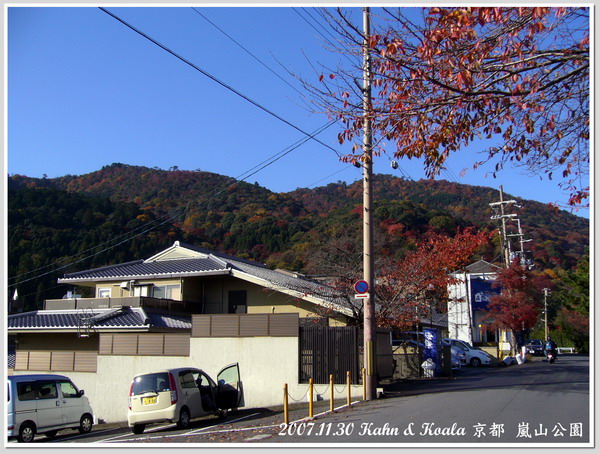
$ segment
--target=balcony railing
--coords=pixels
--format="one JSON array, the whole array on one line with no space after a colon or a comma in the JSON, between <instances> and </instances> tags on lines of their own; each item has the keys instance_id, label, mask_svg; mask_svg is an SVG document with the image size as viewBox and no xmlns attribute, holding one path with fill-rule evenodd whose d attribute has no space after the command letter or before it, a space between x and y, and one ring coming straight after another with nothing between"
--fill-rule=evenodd
<instances>
[{"instance_id":1,"label":"balcony railing","mask_svg":"<svg viewBox=\"0 0 600 454\"><path fill-rule=\"evenodd\" d=\"M62 310L85 309L101 309L116 308L125 306L158 309L165 310L171 312L196 313L202 313L203 303L194 303L186 301L179 301L168 299L163 299L148 297L135 296L135 297L96 298L49 299L44 301L44 310Z\"/></svg>"}]
</instances>

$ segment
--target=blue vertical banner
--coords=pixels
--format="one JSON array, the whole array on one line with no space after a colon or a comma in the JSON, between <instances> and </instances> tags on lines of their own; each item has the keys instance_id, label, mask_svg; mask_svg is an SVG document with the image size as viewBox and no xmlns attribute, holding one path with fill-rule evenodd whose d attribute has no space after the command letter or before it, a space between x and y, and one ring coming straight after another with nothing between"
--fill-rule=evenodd
<instances>
[{"instance_id":1,"label":"blue vertical banner","mask_svg":"<svg viewBox=\"0 0 600 454\"><path fill-rule=\"evenodd\" d=\"M428 329L423 329L424 337L424 351L423 355L426 362L430 358L436 366L438 362L437 341L437 329L433 328Z\"/></svg>"}]
</instances>

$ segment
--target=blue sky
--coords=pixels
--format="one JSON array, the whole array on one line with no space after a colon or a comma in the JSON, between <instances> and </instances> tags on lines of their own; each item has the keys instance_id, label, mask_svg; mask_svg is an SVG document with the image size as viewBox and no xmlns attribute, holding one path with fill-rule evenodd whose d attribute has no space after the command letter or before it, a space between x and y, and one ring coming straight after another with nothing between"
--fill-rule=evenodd
<instances>
[{"instance_id":1,"label":"blue sky","mask_svg":"<svg viewBox=\"0 0 600 454\"><path fill-rule=\"evenodd\" d=\"M85 174L115 162L152 167L210 171L236 178L305 137L301 132L200 73L92 5L88 7L10 7L8 17L8 173L35 177ZM242 94L307 133L327 124L327 116L314 113L298 93L304 90L291 73L316 82L322 65L334 66L341 57L324 49L323 37L308 23L324 22L313 8L259 7L172 8L158 7L108 7L112 12ZM338 155L350 153L351 144L337 144L338 124L317 136L333 150L311 140L248 179L278 193L340 181L352 182L361 178L361 170L339 161ZM504 170L496 180L486 173L489 168L470 169L477 156L476 147L454 155L448 162L449 171L440 178L467 184L503 188L508 195L565 205L567 198L553 181L524 175L518 170ZM395 174L417 180L424 177L420 161L400 161L400 169L392 170L388 156L375 160L375 172ZM588 217L587 209L576 214ZM223 34L223 30L246 50ZM202 14L222 30L215 28Z\"/></svg>"}]
</instances>

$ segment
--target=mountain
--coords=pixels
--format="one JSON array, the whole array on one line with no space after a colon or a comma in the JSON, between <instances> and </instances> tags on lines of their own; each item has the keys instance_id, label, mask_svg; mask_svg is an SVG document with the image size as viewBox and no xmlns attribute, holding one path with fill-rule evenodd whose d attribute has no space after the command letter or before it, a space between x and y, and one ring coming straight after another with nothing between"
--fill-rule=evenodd
<instances>
[{"instance_id":1,"label":"mountain","mask_svg":"<svg viewBox=\"0 0 600 454\"><path fill-rule=\"evenodd\" d=\"M237 182L230 177L199 171L164 170L120 164L114 164L85 175L37 179L19 175L10 176L8 182L8 225L9 285L19 282L19 295L28 295L32 305L44 298L61 297L62 288L53 289L58 276L67 272L149 256L177 239L239 256L264 262L273 267L302 270L314 268L313 258L315 250L329 238L346 236L356 243L360 241L362 205L362 181L349 184L340 182L313 189L301 189L288 193L275 193L256 184ZM374 183L375 213L377 233L388 253L400 256L430 231L453 234L457 228L470 226L498 228L489 204L498 200L498 193L493 189L432 180L412 181L387 175L376 175ZM526 238L533 240L525 244L538 269L571 269L584 254L589 244L589 221L537 202L517 199L522 208L516 209ZM489 249L481 252L489 262L499 259L498 244L491 244ZM509 231L513 233L516 226L510 223ZM514 198L505 193L505 199Z\"/></svg>"}]
</instances>

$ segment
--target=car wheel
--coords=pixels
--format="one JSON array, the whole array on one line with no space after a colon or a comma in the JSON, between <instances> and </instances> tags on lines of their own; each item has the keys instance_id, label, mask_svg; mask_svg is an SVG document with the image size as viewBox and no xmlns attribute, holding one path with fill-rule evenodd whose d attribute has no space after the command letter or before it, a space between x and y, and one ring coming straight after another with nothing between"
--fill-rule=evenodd
<instances>
[{"instance_id":1,"label":"car wheel","mask_svg":"<svg viewBox=\"0 0 600 454\"><path fill-rule=\"evenodd\" d=\"M179 420L177 423L178 428L183 429L185 429L189 427L190 423L190 414L187 408L182 408L181 412L180 413Z\"/></svg>"},{"instance_id":2,"label":"car wheel","mask_svg":"<svg viewBox=\"0 0 600 454\"><path fill-rule=\"evenodd\" d=\"M78 430L81 434L85 434L90 432L92 430L93 422L92 416L88 414L84 414L81 418Z\"/></svg>"},{"instance_id":3,"label":"car wheel","mask_svg":"<svg viewBox=\"0 0 600 454\"><path fill-rule=\"evenodd\" d=\"M131 429L134 434L141 434L143 433L145 429L145 425L143 424L135 424Z\"/></svg>"},{"instance_id":4,"label":"car wheel","mask_svg":"<svg viewBox=\"0 0 600 454\"><path fill-rule=\"evenodd\" d=\"M44 433L45 436L50 439L55 438L58 432L58 430L54 430Z\"/></svg>"},{"instance_id":5,"label":"car wheel","mask_svg":"<svg viewBox=\"0 0 600 454\"><path fill-rule=\"evenodd\" d=\"M481 366L482 362L479 358L475 357L471 359L471 364L473 367L477 367Z\"/></svg>"},{"instance_id":6,"label":"car wheel","mask_svg":"<svg viewBox=\"0 0 600 454\"><path fill-rule=\"evenodd\" d=\"M22 424L19 430L18 439L19 442L28 443L33 441L36 433L35 426L31 423L27 422Z\"/></svg>"}]
</instances>

